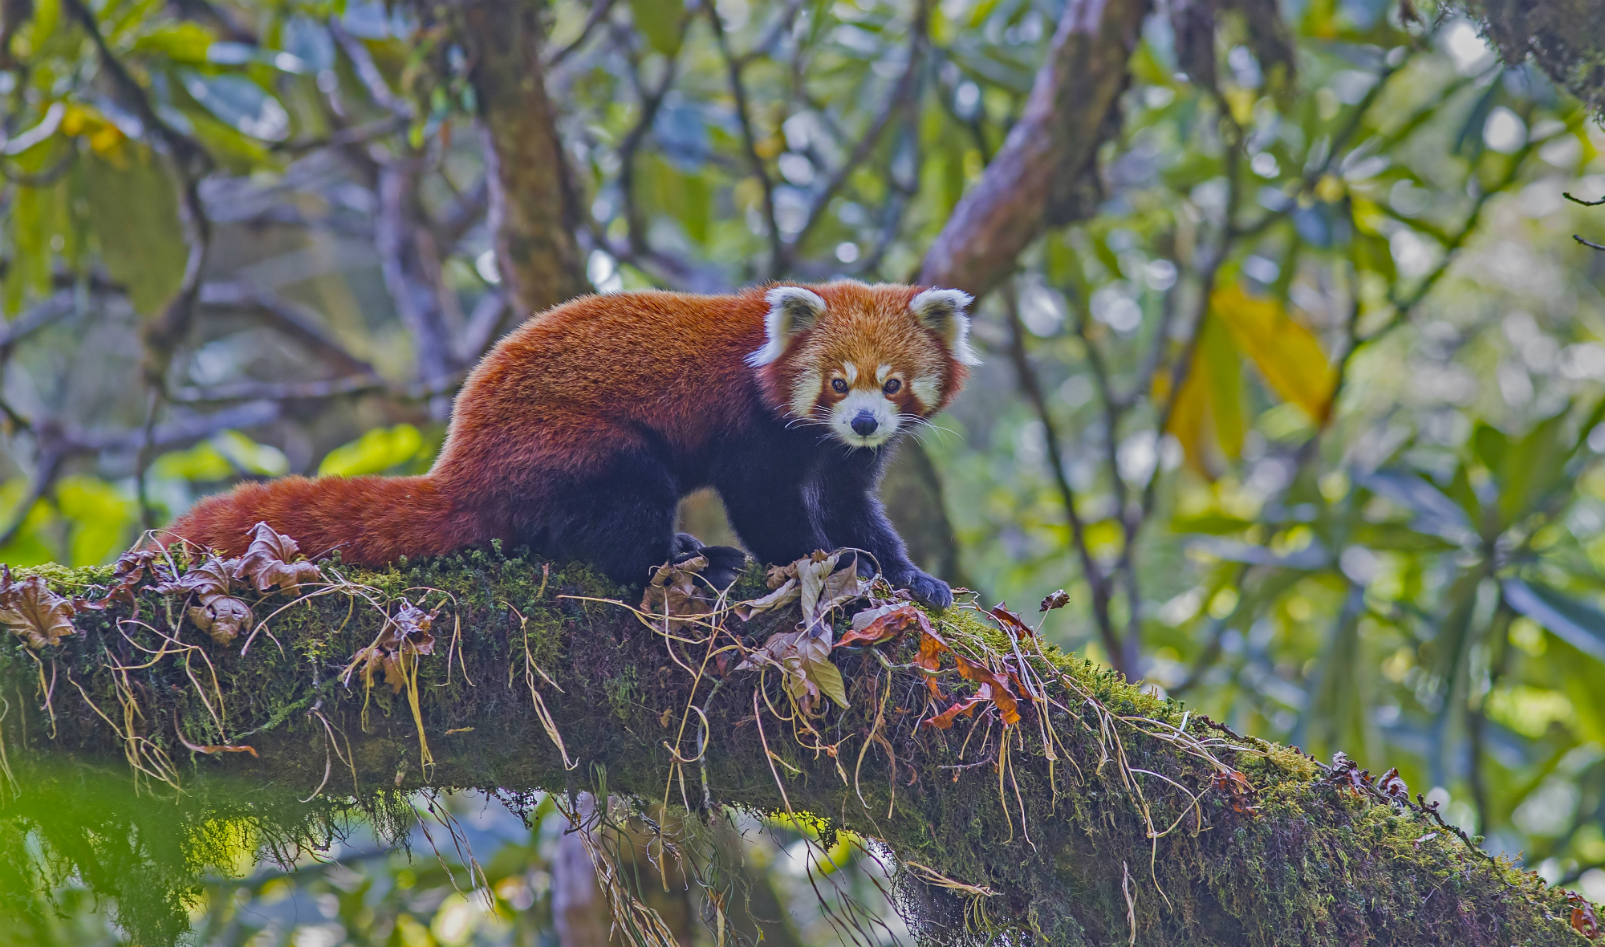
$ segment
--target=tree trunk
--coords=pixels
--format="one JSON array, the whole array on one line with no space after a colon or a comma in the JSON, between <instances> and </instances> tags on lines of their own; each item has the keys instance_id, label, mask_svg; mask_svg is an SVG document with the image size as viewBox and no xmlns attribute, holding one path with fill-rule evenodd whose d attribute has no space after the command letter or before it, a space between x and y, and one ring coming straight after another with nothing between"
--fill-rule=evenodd
<instances>
[{"instance_id":1,"label":"tree trunk","mask_svg":"<svg viewBox=\"0 0 1605 947\"><path fill-rule=\"evenodd\" d=\"M590 291L576 234L581 218L580 199L561 142L555 109L546 92L541 54L543 35L540 4L494 0L459 0L462 37L472 59L469 76L477 101L489 190L489 222L493 231L499 267L517 321Z\"/></svg>"},{"instance_id":2,"label":"tree trunk","mask_svg":"<svg viewBox=\"0 0 1605 947\"><path fill-rule=\"evenodd\" d=\"M934 617L934 630L956 651L991 653L1019 696L1019 723L1004 727L995 702L941 730L929 718L972 687L951 666L932 677L920 668L919 632L885 646L834 651L850 705L792 717L777 673L736 669L733 650L714 656L695 625L666 636L611 599L625 596L578 567L477 553L368 573L343 570L346 582L248 602L264 623L251 638L220 646L197 632L183 599L140 588L131 602L74 616L75 632L35 653L17 635L0 642L0 724L7 789L0 804L0 905L33 837L100 893L117 898L122 923L149 943L173 938L188 921L181 901L215 850L216 826L251 823L259 840L314 840L328 821L358 805L384 824L405 791L456 786L628 797L704 819L717 807L816 814L824 824L881 840L901 864L900 899L932 940L975 943L1009 930L1014 944L1577 944L1565 894L1475 848L1393 788L1230 731L1128 684L1106 670L987 625L977 611L955 608ZM432 650L398 666L398 693L379 672L368 688L352 656L409 628L402 598L434 605ZM99 599L108 571L47 569L57 592ZM752 643L797 621L795 608L724 626ZM767 591L750 578L734 594L746 598Z\"/></svg>"}]
</instances>

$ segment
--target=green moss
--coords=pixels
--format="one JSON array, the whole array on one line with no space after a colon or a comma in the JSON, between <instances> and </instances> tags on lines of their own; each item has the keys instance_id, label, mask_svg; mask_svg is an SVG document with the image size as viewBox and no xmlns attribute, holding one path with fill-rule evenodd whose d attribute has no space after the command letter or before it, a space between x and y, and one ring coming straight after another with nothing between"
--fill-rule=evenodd
<instances>
[{"instance_id":1,"label":"green moss","mask_svg":"<svg viewBox=\"0 0 1605 947\"><path fill-rule=\"evenodd\" d=\"M158 941L180 927L199 871L239 847L243 824L255 839L317 843L355 812L394 828L404 824L405 791L421 787L494 787L511 792L600 788L657 802L702 804L704 779L713 802L772 814L790 807L885 842L893 853L967 884L992 888L977 943L1004 929L1032 929L1042 944L1125 944L1131 937L1126 891L1134 893L1137 941L1144 944L1573 943L1561 896L1509 865L1488 859L1414 809L1396 807L1325 782L1317 763L1289 749L1236 736L1197 716L1185 716L1189 740L1172 739L1187 711L1073 655L1052 651L1031 659L1057 703L1043 721L1029 704L1020 726L1005 730L977 715L944 732L926 725L928 686L910 665L918 643L906 639L885 653L893 671L859 648L835 652L853 705L803 726L752 709L785 703L772 674L765 701L753 672L712 673L693 690L685 645L671 661L666 642L624 608L586 599L628 598L583 567L477 552L370 572L332 567L351 584L280 610L248 648L216 646L183 620L182 604L142 589L136 608L79 614L79 633L40 657L53 679L54 733L38 687L39 667L9 635L0 645L0 689L20 710L0 725L22 791L0 804L0 861L23 850L4 841L32 831L70 864L87 859L89 883L126 906L129 924ZM440 609L432 651L417 662L417 719L407 695L349 670L354 656L376 639L402 597ZM904 874L897 889L923 929L955 935L978 916L966 899ZM935 615L953 646L1013 655L1010 639L970 610ZM136 702L134 742L114 733L76 689L105 711ZM48 579L64 591L106 582L106 572L53 570ZM1246 774L1252 810L1214 783L1223 766ZM134 840L112 865L82 844L84 836ZM795 617L769 616L736 630L756 641ZM177 736L197 745L249 745L256 753L191 754ZM293 600L279 593L252 604L264 618ZM574 767L569 769L530 692L533 686ZM708 718L705 756L695 759L701 718L686 706L695 704ZM130 794L128 756L150 770ZM940 678L949 695L974 689L950 672ZM89 828L61 814L84 812L98 820ZM86 789L95 772L117 791ZM351 766L330 765L337 746ZM1043 727L1055 733L1050 760ZM741 589L763 591L752 575Z\"/></svg>"}]
</instances>

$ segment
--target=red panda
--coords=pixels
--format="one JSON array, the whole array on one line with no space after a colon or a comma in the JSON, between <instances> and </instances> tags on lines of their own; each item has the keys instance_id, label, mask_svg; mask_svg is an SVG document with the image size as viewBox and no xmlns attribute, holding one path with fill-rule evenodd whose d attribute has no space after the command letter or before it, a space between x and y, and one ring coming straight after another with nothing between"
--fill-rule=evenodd
<instances>
[{"instance_id":1,"label":"red panda","mask_svg":"<svg viewBox=\"0 0 1605 947\"><path fill-rule=\"evenodd\" d=\"M741 542L761 561L784 564L818 550L849 545L872 553L887 578L933 606L950 605L950 587L914 566L875 494L893 440L951 402L976 359L969 343L968 295L962 291L840 281L815 286L773 285L718 297L653 291L582 297L535 316L500 342L476 367L457 396L443 451L427 475L410 477L290 478L244 485L200 502L169 528L166 541L186 540L230 555L242 552L250 527L263 520L316 556L338 548L345 562L374 567L399 557L442 554L499 540L509 548L526 545L539 554L588 560L621 584L644 583L653 567L675 557L707 552L710 580L726 586L745 559L741 550L703 545L672 528L678 499L705 484L718 489Z\"/></svg>"}]
</instances>

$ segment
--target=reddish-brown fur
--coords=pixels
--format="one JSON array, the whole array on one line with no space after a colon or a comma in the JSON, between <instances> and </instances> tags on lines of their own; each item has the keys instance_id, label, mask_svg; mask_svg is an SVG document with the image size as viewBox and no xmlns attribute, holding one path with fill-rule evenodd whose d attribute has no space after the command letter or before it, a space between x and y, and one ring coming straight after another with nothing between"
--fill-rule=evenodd
<instances>
[{"instance_id":1,"label":"reddish-brown fur","mask_svg":"<svg viewBox=\"0 0 1605 947\"><path fill-rule=\"evenodd\" d=\"M924 416L944 406L961 385L965 369L907 309L918 288L840 282L808 287L826 300L829 313L816 331L801 333L775 363L753 370L745 358L765 344L766 287L751 288L733 296L700 296L656 291L582 297L531 319L496 346L470 375L456 401L446 444L432 470L423 477L290 478L246 485L200 502L167 530L166 541L181 539L231 555L242 552L251 526L261 520L293 538L313 557L339 549L345 562L375 566L406 556L441 554L499 539L513 544L538 533L551 518L575 515L565 486L601 470L624 449L670 448L677 456L698 457L716 440L752 426L760 415L785 416L796 383L817 365L861 356L897 360L905 371L937 373L942 379L940 404L918 405L905 386L898 409ZM817 403L828 403L831 394L825 385Z\"/></svg>"}]
</instances>

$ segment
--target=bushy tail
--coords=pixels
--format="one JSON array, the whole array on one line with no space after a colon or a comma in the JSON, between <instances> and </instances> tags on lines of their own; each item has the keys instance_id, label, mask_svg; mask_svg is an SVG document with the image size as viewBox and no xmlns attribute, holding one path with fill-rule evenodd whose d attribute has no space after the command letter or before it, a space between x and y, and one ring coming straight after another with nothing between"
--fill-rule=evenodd
<instances>
[{"instance_id":1,"label":"bushy tail","mask_svg":"<svg viewBox=\"0 0 1605 947\"><path fill-rule=\"evenodd\" d=\"M403 556L437 555L489 541L491 535L480 535L479 518L460 508L428 476L404 477L362 476L353 478L325 477L314 479L295 477L240 485L229 492L204 499L157 536L164 546L183 540L231 556L244 553L250 530L260 521L295 540L308 558L319 558L339 549L343 563L375 567Z\"/></svg>"}]
</instances>

